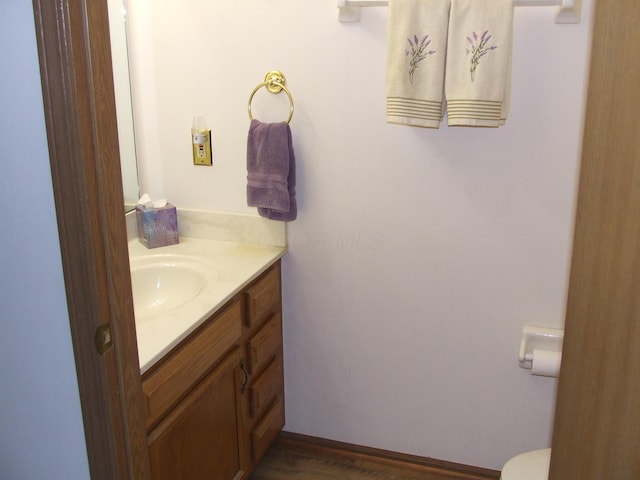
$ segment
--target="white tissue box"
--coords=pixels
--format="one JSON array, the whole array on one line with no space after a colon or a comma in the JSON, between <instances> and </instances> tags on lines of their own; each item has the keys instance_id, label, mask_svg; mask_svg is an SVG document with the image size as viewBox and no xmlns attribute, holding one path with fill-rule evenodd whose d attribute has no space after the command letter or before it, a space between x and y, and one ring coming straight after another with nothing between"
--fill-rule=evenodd
<instances>
[{"instance_id":1,"label":"white tissue box","mask_svg":"<svg viewBox=\"0 0 640 480\"><path fill-rule=\"evenodd\" d=\"M148 249L171 245L179 243L178 227L176 207L168 203L165 206L157 208L140 205L136 206L136 212L138 235L138 239Z\"/></svg>"}]
</instances>

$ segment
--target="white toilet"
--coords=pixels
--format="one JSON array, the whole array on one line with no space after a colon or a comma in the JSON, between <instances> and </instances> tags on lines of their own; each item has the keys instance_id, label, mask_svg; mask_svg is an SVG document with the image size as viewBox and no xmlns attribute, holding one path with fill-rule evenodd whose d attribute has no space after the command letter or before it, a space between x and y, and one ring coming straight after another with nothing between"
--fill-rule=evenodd
<instances>
[{"instance_id":1,"label":"white toilet","mask_svg":"<svg viewBox=\"0 0 640 480\"><path fill-rule=\"evenodd\" d=\"M510 459L504 466L501 473L501 480L547 480L549 471L551 449L548 448L539 450L527 452L516 456Z\"/></svg>"}]
</instances>

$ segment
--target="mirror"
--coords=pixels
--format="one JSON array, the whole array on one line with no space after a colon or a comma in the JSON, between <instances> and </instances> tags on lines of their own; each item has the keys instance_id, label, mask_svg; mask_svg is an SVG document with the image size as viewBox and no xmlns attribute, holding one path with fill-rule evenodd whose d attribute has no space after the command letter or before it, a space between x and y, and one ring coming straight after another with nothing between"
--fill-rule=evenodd
<instances>
[{"instance_id":1,"label":"mirror","mask_svg":"<svg viewBox=\"0 0 640 480\"><path fill-rule=\"evenodd\" d=\"M139 189L132 106L127 47L126 22L126 12L124 0L108 0L108 5L114 84L120 153L124 198L124 213L134 209L139 197Z\"/></svg>"}]
</instances>

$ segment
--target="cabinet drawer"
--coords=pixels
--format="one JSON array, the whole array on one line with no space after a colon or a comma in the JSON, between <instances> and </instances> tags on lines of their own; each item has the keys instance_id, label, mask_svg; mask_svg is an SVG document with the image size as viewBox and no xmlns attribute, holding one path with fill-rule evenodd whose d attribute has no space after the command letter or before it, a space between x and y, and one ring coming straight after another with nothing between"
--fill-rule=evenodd
<instances>
[{"instance_id":1,"label":"cabinet drawer","mask_svg":"<svg viewBox=\"0 0 640 480\"><path fill-rule=\"evenodd\" d=\"M264 411L283 390L283 362L282 355L278 355L267 368L253 384L249 389L249 410L251 418L258 418Z\"/></svg>"},{"instance_id":2,"label":"cabinet drawer","mask_svg":"<svg viewBox=\"0 0 640 480\"><path fill-rule=\"evenodd\" d=\"M270 360L275 355L280 351L282 343L282 325L281 314L277 313L271 317L267 323L248 341L249 369L251 373L255 373Z\"/></svg>"},{"instance_id":3,"label":"cabinet drawer","mask_svg":"<svg viewBox=\"0 0 640 480\"><path fill-rule=\"evenodd\" d=\"M265 416L252 432L251 436L252 450L252 457L254 462L258 462L264 455L280 431L283 427L285 422L284 405L283 397L279 397Z\"/></svg>"},{"instance_id":4,"label":"cabinet drawer","mask_svg":"<svg viewBox=\"0 0 640 480\"><path fill-rule=\"evenodd\" d=\"M248 301L248 312L247 321L249 327L253 326L261 317L271 309L273 305L279 302L281 297L280 268L279 262L261 279L250 288L247 293Z\"/></svg>"},{"instance_id":5,"label":"cabinet drawer","mask_svg":"<svg viewBox=\"0 0 640 480\"><path fill-rule=\"evenodd\" d=\"M215 364L238 342L241 336L241 302L237 302L210 321L208 325L191 341L172 354L168 361L143 382L142 388L145 400L145 415L147 429L152 426Z\"/></svg>"}]
</instances>

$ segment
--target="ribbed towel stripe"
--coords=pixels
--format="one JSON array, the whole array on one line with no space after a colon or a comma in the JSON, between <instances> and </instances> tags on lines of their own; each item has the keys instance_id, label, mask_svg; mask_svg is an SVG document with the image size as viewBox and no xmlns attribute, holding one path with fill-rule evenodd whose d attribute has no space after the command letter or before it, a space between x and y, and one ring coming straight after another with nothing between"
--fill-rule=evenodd
<instances>
[{"instance_id":1,"label":"ribbed towel stripe","mask_svg":"<svg viewBox=\"0 0 640 480\"><path fill-rule=\"evenodd\" d=\"M448 117L451 119L470 119L491 120L500 121L502 116L502 102L497 101L475 100L448 100L447 105Z\"/></svg>"},{"instance_id":2,"label":"ribbed towel stripe","mask_svg":"<svg viewBox=\"0 0 640 480\"><path fill-rule=\"evenodd\" d=\"M389 97L387 100L387 116L404 116L414 118L432 119L438 121L442 118L442 102L395 97Z\"/></svg>"}]
</instances>

